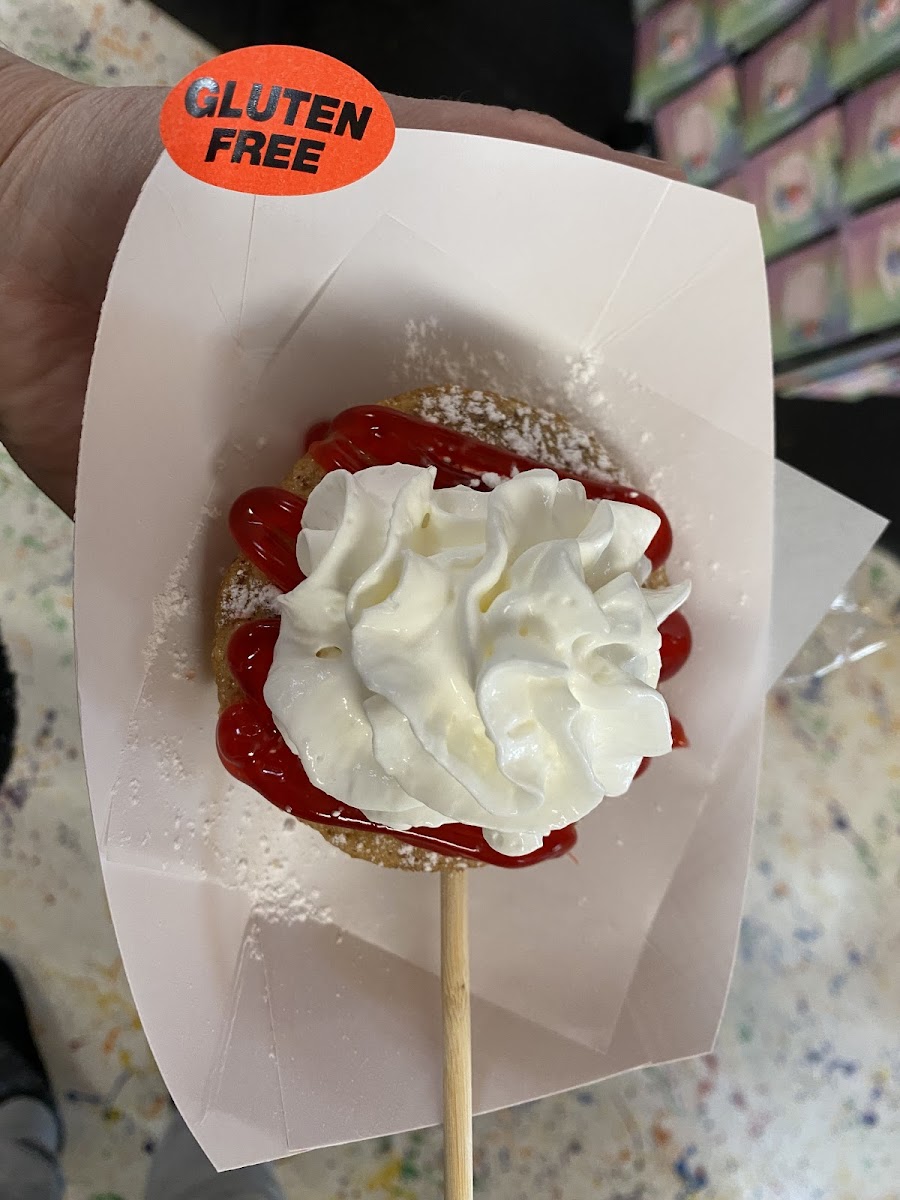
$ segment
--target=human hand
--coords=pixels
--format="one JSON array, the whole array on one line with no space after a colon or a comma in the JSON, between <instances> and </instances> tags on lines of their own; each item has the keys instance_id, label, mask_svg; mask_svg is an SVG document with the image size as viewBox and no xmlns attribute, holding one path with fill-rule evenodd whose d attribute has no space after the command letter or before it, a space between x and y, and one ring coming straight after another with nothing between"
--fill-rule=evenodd
<instances>
[{"instance_id":1,"label":"human hand","mask_svg":"<svg viewBox=\"0 0 900 1200\"><path fill-rule=\"evenodd\" d=\"M74 513L76 471L86 385L100 310L113 261L131 209L161 149L158 131L159 110L167 92L161 88L95 88L75 83L0 51L0 209L0 440L32 480L69 515ZM608 159L677 179L677 172L654 160L619 153L540 114L459 102L388 97L397 126L470 133L547 145Z\"/></svg>"}]
</instances>

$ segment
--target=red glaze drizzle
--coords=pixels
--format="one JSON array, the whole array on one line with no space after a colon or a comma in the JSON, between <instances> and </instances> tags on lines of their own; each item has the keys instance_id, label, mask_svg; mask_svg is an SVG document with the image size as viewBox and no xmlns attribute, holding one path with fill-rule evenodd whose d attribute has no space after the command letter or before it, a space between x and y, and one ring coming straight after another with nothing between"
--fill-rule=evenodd
<instances>
[{"instance_id":1,"label":"red glaze drizzle","mask_svg":"<svg viewBox=\"0 0 900 1200\"><path fill-rule=\"evenodd\" d=\"M682 724L678 718L670 717L672 737L672 749L689 747L690 743ZM654 759L645 756L635 774L635 778L643 774L649 767Z\"/></svg>"},{"instance_id":2,"label":"red glaze drizzle","mask_svg":"<svg viewBox=\"0 0 900 1200\"><path fill-rule=\"evenodd\" d=\"M662 637L660 682L670 679L686 662L692 647L692 636L689 624L680 611L675 611L660 624L659 629Z\"/></svg>"},{"instance_id":3,"label":"red glaze drizzle","mask_svg":"<svg viewBox=\"0 0 900 1200\"><path fill-rule=\"evenodd\" d=\"M244 622L232 635L226 652L230 668L245 697L221 713L217 728L217 748L223 765L235 777L256 790L277 807L305 821L347 829L387 832L401 841L444 855L467 857L508 869L527 866L571 852L577 840L575 824L549 834L538 851L518 858L501 854L488 845L480 828L452 823L433 829L389 830L368 820L363 813L335 800L312 785L298 757L286 746L264 701L263 690L272 662L280 618ZM437 468L436 487L467 485L489 472L508 477L517 471L541 468L542 464L400 411L380 406L348 409L331 422L313 425L303 446L326 472L340 467L352 472L371 466L400 462ZM264 487L245 492L232 506L229 523L233 537L246 557L281 591L291 591L303 578L295 558L305 501L282 488ZM559 477L579 480L590 498L634 503L658 513L661 524L646 554L655 568L665 561L672 547L672 531L664 512L655 501L635 489L558 470ZM681 613L674 613L661 624L661 679L670 678L683 664L691 650L690 628ZM689 744L679 721L672 717L673 747ZM651 760L644 758L637 775L645 771Z\"/></svg>"},{"instance_id":4,"label":"red glaze drizzle","mask_svg":"<svg viewBox=\"0 0 900 1200\"><path fill-rule=\"evenodd\" d=\"M247 558L256 565L269 580L284 592L293 590L303 579L296 557L296 543L300 530L305 501L282 488L272 487L260 487L244 492L232 505L229 516L229 525L232 535Z\"/></svg>"},{"instance_id":5,"label":"red glaze drizzle","mask_svg":"<svg viewBox=\"0 0 900 1200\"><path fill-rule=\"evenodd\" d=\"M397 462L437 467L436 486L440 488L471 483L490 473L508 477L518 471L543 468L544 464L410 414L384 406L363 406L344 410L327 427L327 435L308 443L308 452L326 472L338 468L354 471L374 465L389 465ZM660 519L660 527L648 547L647 555L654 567L660 566L669 555L672 545L672 530L664 511L654 500L638 490L607 480L599 480L554 467L559 476L581 482L589 498L614 500L638 505L656 513Z\"/></svg>"},{"instance_id":6,"label":"red glaze drizzle","mask_svg":"<svg viewBox=\"0 0 900 1200\"><path fill-rule=\"evenodd\" d=\"M314 424L310 427L305 436L302 443L302 450L305 455L313 443L327 436L330 428L330 422L326 421L322 421Z\"/></svg>"}]
</instances>

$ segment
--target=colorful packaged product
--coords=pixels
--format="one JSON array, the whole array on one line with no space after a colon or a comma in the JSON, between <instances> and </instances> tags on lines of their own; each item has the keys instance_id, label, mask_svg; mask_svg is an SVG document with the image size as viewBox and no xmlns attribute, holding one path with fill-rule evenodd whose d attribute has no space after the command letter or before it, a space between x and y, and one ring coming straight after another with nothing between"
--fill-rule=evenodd
<instances>
[{"instance_id":1,"label":"colorful packaged product","mask_svg":"<svg viewBox=\"0 0 900 1200\"><path fill-rule=\"evenodd\" d=\"M742 52L752 48L782 27L805 7L808 0L718 0L718 27L720 40L737 51Z\"/></svg>"},{"instance_id":2,"label":"colorful packaged product","mask_svg":"<svg viewBox=\"0 0 900 1200\"><path fill-rule=\"evenodd\" d=\"M835 227L842 211L839 168L842 150L842 124L840 111L833 107L820 114L811 121L747 162L742 175L746 196L757 208L764 249L768 259L790 250Z\"/></svg>"},{"instance_id":3,"label":"colorful packaged product","mask_svg":"<svg viewBox=\"0 0 900 1200\"><path fill-rule=\"evenodd\" d=\"M833 0L830 11L831 76L835 89L842 89L876 73L891 64L900 61L900 0Z\"/></svg>"},{"instance_id":4,"label":"colorful packaged product","mask_svg":"<svg viewBox=\"0 0 900 1200\"><path fill-rule=\"evenodd\" d=\"M814 112L829 103L834 95L829 75L828 10L826 3L817 3L786 29L749 57L743 67L741 82L744 106L744 141L749 153L801 123Z\"/></svg>"},{"instance_id":5,"label":"colorful packaged product","mask_svg":"<svg viewBox=\"0 0 900 1200\"><path fill-rule=\"evenodd\" d=\"M656 130L663 157L682 168L689 183L709 185L736 169L743 157L739 99L736 74L732 66L724 66L711 74L695 86L659 111L656 118Z\"/></svg>"},{"instance_id":6,"label":"colorful packaged product","mask_svg":"<svg viewBox=\"0 0 900 1200\"><path fill-rule=\"evenodd\" d=\"M900 321L900 201L895 201L856 218L843 229L841 235L846 266L849 293L851 328L854 333L864 333Z\"/></svg>"},{"instance_id":7,"label":"colorful packaged product","mask_svg":"<svg viewBox=\"0 0 900 1200\"><path fill-rule=\"evenodd\" d=\"M832 237L779 260L767 268L769 288L773 354L777 360L840 341L849 334L848 300L840 244L837 237Z\"/></svg>"},{"instance_id":8,"label":"colorful packaged product","mask_svg":"<svg viewBox=\"0 0 900 1200\"><path fill-rule=\"evenodd\" d=\"M846 205L856 206L900 189L900 75L890 75L849 98L844 108L845 152L842 195Z\"/></svg>"},{"instance_id":9,"label":"colorful packaged product","mask_svg":"<svg viewBox=\"0 0 900 1200\"><path fill-rule=\"evenodd\" d=\"M851 356L845 354L820 377L779 392L782 396L791 397L851 402L863 399L870 395L885 396L900 396L900 355L890 358L854 367L848 366Z\"/></svg>"},{"instance_id":10,"label":"colorful packaged product","mask_svg":"<svg viewBox=\"0 0 900 1200\"><path fill-rule=\"evenodd\" d=\"M725 57L724 49L717 40L715 16L710 0L672 0L667 5L641 22L638 28L635 94L635 105L638 112L645 115L655 111L662 101L702 75Z\"/></svg>"}]
</instances>

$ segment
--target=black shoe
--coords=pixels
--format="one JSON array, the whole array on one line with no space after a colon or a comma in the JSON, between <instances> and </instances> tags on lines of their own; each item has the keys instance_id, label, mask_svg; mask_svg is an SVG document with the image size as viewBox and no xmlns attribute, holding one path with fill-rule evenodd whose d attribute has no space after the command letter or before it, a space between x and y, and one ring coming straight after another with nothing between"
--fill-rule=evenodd
<instances>
[{"instance_id":1,"label":"black shoe","mask_svg":"<svg viewBox=\"0 0 900 1200\"><path fill-rule=\"evenodd\" d=\"M13 1098L33 1098L45 1104L55 1116L61 1133L61 1124L46 1068L33 1038L23 997L14 974L4 959L0 957L0 1103Z\"/></svg>"},{"instance_id":2,"label":"black shoe","mask_svg":"<svg viewBox=\"0 0 900 1200\"><path fill-rule=\"evenodd\" d=\"M15 680L10 667L8 657L0 636L0 786L1 788L12 760L17 723L16 712Z\"/></svg>"}]
</instances>

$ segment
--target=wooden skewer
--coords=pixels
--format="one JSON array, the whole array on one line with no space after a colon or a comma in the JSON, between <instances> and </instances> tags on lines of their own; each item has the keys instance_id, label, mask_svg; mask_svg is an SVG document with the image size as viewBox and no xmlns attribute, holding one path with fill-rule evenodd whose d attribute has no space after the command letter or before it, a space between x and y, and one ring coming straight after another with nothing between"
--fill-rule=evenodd
<instances>
[{"instance_id":1,"label":"wooden skewer","mask_svg":"<svg viewBox=\"0 0 900 1200\"><path fill-rule=\"evenodd\" d=\"M444 1122L445 1200L472 1200L473 1190L471 1042L467 895L467 873L465 869L441 871L441 959L443 1034L443 1106Z\"/></svg>"}]
</instances>

